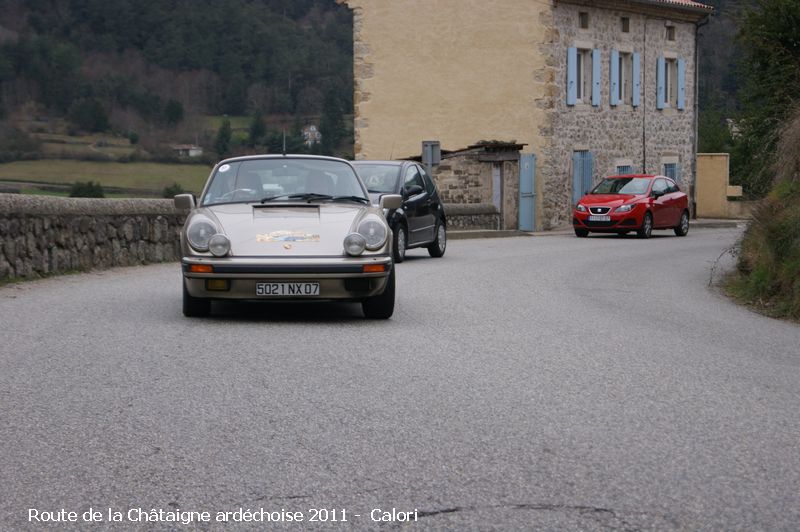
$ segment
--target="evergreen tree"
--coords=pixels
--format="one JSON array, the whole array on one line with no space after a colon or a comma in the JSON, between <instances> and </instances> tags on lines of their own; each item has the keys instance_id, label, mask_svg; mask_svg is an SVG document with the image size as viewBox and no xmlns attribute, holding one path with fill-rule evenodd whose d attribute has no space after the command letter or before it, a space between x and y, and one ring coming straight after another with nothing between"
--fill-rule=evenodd
<instances>
[{"instance_id":1,"label":"evergreen tree","mask_svg":"<svg viewBox=\"0 0 800 532\"><path fill-rule=\"evenodd\" d=\"M232 130L230 121L228 118L224 118L222 123L219 129L214 144L214 148L219 157L226 157L229 152L232 134Z\"/></svg>"},{"instance_id":2,"label":"evergreen tree","mask_svg":"<svg viewBox=\"0 0 800 532\"><path fill-rule=\"evenodd\" d=\"M257 112L251 119L249 127L249 146L254 147L259 144L260 144L266 134L266 126L260 113Z\"/></svg>"}]
</instances>

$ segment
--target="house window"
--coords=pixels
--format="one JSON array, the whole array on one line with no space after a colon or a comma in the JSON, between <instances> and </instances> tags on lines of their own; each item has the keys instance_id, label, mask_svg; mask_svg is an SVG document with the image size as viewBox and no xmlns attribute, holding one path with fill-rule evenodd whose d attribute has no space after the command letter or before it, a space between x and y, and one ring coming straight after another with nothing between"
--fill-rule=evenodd
<instances>
[{"instance_id":1,"label":"house window","mask_svg":"<svg viewBox=\"0 0 800 532\"><path fill-rule=\"evenodd\" d=\"M591 99L592 89L592 50L586 49L578 49L577 54L577 100L588 103Z\"/></svg>"},{"instance_id":2,"label":"house window","mask_svg":"<svg viewBox=\"0 0 800 532\"><path fill-rule=\"evenodd\" d=\"M677 171L677 163L664 163L663 166L663 172L664 176L668 177L676 182L678 180Z\"/></svg>"},{"instance_id":3,"label":"house window","mask_svg":"<svg viewBox=\"0 0 800 532\"><path fill-rule=\"evenodd\" d=\"M666 106L676 108L677 106L678 85L677 62L675 59L666 59L665 64L665 100Z\"/></svg>"},{"instance_id":4,"label":"house window","mask_svg":"<svg viewBox=\"0 0 800 532\"><path fill-rule=\"evenodd\" d=\"M675 27L673 26L667 26L666 29L666 40L669 41L675 41Z\"/></svg>"},{"instance_id":5,"label":"house window","mask_svg":"<svg viewBox=\"0 0 800 532\"><path fill-rule=\"evenodd\" d=\"M621 29L622 33L629 33L630 31L630 18L628 17L621 17Z\"/></svg>"},{"instance_id":6,"label":"house window","mask_svg":"<svg viewBox=\"0 0 800 532\"><path fill-rule=\"evenodd\" d=\"M589 27L589 16L588 12L579 12L579 27L582 29L588 29Z\"/></svg>"},{"instance_id":7,"label":"house window","mask_svg":"<svg viewBox=\"0 0 800 532\"><path fill-rule=\"evenodd\" d=\"M632 54L628 53L619 53L619 101L624 104L632 104L633 82L633 74L632 76L633 65Z\"/></svg>"},{"instance_id":8,"label":"house window","mask_svg":"<svg viewBox=\"0 0 800 532\"><path fill-rule=\"evenodd\" d=\"M616 174L619 175L624 175L631 174L633 173L633 169L631 165L624 165L620 166L616 166Z\"/></svg>"}]
</instances>

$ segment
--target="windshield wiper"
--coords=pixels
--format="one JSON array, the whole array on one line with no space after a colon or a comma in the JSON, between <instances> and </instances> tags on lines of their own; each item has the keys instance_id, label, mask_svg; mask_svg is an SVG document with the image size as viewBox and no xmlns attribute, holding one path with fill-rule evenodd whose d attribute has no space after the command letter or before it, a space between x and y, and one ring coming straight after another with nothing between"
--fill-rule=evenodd
<instances>
[{"instance_id":1,"label":"windshield wiper","mask_svg":"<svg viewBox=\"0 0 800 532\"><path fill-rule=\"evenodd\" d=\"M350 196L344 195L346 196L335 196L329 199L333 201L338 201L343 200L361 202L359 203L369 204L371 201L364 197L349 195Z\"/></svg>"},{"instance_id":2,"label":"windshield wiper","mask_svg":"<svg viewBox=\"0 0 800 532\"><path fill-rule=\"evenodd\" d=\"M332 199L334 197L326 194L310 193L299 193L295 194L284 194L264 197L261 201L262 204L273 200L282 198L293 199L299 199L306 200L310 202L314 200L323 200Z\"/></svg>"}]
</instances>

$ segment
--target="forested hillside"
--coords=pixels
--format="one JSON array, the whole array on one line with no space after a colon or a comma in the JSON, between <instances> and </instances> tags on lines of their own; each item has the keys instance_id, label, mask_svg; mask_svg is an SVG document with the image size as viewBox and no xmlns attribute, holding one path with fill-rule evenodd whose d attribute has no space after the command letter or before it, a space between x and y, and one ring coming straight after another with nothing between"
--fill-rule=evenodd
<instances>
[{"instance_id":1,"label":"forested hillside","mask_svg":"<svg viewBox=\"0 0 800 532\"><path fill-rule=\"evenodd\" d=\"M289 124L310 118L327 120L327 139L337 148L345 134L342 117L352 109L352 21L350 11L331 0L6 0L0 12L0 115L7 124L24 118L65 119L71 129L86 132L111 131L139 136L143 142L157 136L157 140L190 141L202 126L197 117L224 115L252 117L251 129L264 137L246 139L251 146L265 141L274 120L280 119Z\"/></svg>"}]
</instances>

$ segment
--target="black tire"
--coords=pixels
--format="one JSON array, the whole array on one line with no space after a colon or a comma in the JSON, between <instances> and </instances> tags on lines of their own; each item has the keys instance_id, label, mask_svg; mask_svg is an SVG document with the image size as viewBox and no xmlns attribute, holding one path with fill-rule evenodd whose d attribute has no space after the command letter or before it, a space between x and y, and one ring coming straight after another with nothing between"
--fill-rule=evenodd
<instances>
[{"instance_id":1,"label":"black tire","mask_svg":"<svg viewBox=\"0 0 800 532\"><path fill-rule=\"evenodd\" d=\"M646 212L644 216L642 225L637 231L637 237L644 239L650 238L652 231L653 222L652 221L652 216L650 212Z\"/></svg>"},{"instance_id":2,"label":"black tire","mask_svg":"<svg viewBox=\"0 0 800 532\"><path fill-rule=\"evenodd\" d=\"M404 261L407 244L407 230L403 224L398 224L393 233L393 239L392 250L393 258L395 263L401 263Z\"/></svg>"},{"instance_id":3,"label":"black tire","mask_svg":"<svg viewBox=\"0 0 800 532\"><path fill-rule=\"evenodd\" d=\"M440 221L436 228L436 239L427 247L430 257L440 258L445 254L447 242L446 231L446 224Z\"/></svg>"},{"instance_id":4,"label":"black tire","mask_svg":"<svg viewBox=\"0 0 800 532\"><path fill-rule=\"evenodd\" d=\"M680 236L682 237L687 235L689 230L689 215L688 211L683 211L679 224L679 225L674 228L674 232L676 236Z\"/></svg>"},{"instance_id":5,"label":"black tire","mask_svg":"<svg viewBox=\"0 0 800 532\"><path fill-rule=\"evenodd\" d=\"M209 315L211 308L211 300L204 298L197 298L190 295L186 287L186 283L184 279L183 286L183 304L182 308L184 317L204 317Z\"/></svg>"},{"instance_id":6,"label":"black tire","mask_svg":"<svg viewBox=\"0 0 800 532\"><path fill-rule=\"evenodd\" d=\"M578 228L574 228L575 235L580 238L584 238L589 236L589 231L585 229Z\"/></svg>"},{"instance_id":7,"label":"black tire","mask_svg":"<svg viewBox=\"0 0 800 532\"><path fill-rule=\"evenodd\" d=\"M382 294L367 299L362 302L362 310L366 318L373 319L387 319L391 317L394 311L395 295L395 268L392 266L392 270L387 280L387 284Z\"/></svg>"}]
</instances>

